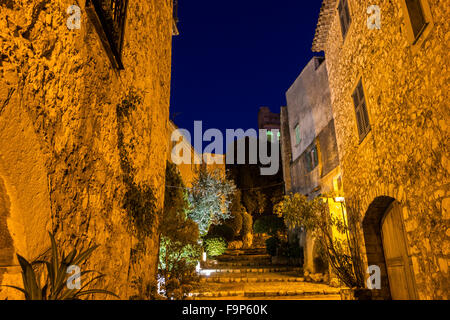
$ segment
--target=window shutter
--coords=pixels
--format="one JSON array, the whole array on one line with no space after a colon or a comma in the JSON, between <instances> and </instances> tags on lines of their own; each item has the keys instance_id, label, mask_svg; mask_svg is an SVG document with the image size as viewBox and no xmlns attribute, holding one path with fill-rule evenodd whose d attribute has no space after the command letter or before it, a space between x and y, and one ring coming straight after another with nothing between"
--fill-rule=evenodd
<instances>
[{"instance_id":1,"label":"window shutter","mask_svg":"<svg viewBox=\"0 0 450 320\"><path fill-rule=\"evenodd\" d=\"M356 115L357 125L359 137L361 140L364 134L363 125L362 121L361 114L359 107L356 110Z\"/></svg>"}]
</instances>

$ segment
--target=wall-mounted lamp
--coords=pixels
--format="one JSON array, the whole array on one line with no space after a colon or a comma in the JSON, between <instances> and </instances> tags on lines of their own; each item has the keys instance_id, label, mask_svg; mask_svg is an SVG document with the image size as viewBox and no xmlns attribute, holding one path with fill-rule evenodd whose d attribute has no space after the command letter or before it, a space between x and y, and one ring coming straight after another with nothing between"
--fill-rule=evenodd
<instances>
[{"instance_id":1,"label":"wall-mounted lamp","mask_svg":"<svg viewBox=\"0 0 450 320\"><path fill-rule=\"evenodd\" d=\"M345 198L343 197L337 197L333 200L336 202L342 203L345 202Z\"/></svg>"}]
</instances>

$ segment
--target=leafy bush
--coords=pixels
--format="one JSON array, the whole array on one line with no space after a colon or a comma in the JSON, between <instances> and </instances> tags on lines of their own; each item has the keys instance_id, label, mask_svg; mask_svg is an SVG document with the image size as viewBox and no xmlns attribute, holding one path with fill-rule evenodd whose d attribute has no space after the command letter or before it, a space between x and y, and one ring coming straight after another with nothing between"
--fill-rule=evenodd
<instances>
[{"instance_id":1,"label":"leafy bush","mask_svg":"<svg viewBox=\"0 0 450 320\"><path fill-rule=\"evenodd\" d=\"M280 243L280 240L276 237L273 237L269 238L265 241L266 245L266 249L267 253L271 256L276 256L278 247Z\"/></svg>"},{"instance_id":2,"label":"leafy bush","mask_svg":"<svg viewBox=\"0 0 450 320\"><path fill-rule=\"evenodd\" d=\"M208 238L204 240L204 247L207 254L210 257L220 256L220 255L224 254L227 248L227 244L225 240L222 238Z\"/></svg>"},{"instance_id":3,"label":"leafy bush","mask_svg":"<svg viewBox=\"0 0 450 320\"><path fill-rule=\"evenodd\" d=\"M258 218L255 222L253 227L254 233L259 234L265 234L274 235L279 231L281 231L285 229L285 227L283 219L274 215L270 215L272 216L265 216Z\"/></svg>"},{"instance_id":4,"label":"leafy bush","mask_svg":"<svg viewBox=\"0 0 450 320\"><path fill-rule=\"evenodd\" d=\"M98 273L99 275L93 276L90 280L84 281L80 289L69 289L67 283L71 274L67 272L69 267L75 265L82 265L89 257L98 246L91 247L80 253L75 249L67 255L63 252L59 252L58 247L55 241L53 234L49 233L51 241L51 249L46 252L51 252L51 257L49 261L43 260L32 261L31 263L17 253L17 257L22 270L23 288L12 286L6 286L17 290L23 293L26 300L77 300L83 296L95 294L102 294L111 295L120 298L115 294L106 290L90 288L90 285L102 279L105 275ZM41 287L41 273L36 270L41 265L45 265L46 271L44 285ZM87 274L97 272L90 270L81 272L80 276L82 277Z\"/></svg>"},{"instance_id":5,"label":"leafy bush","mask_svg":"<svg viewBox=\"0 0 450 320\"><path fill-rule=\"evenodd\" d=\"M231 242L234 238L234 231L229 225L223 224L224 225L220 225L212 226L206 238L222 238L227 242Z\"/></svg>"},{"instance_id":6,"label":"leafy bush","mask_svg":"<svg viewBox=\"0 0 450 320\"><path fill-rule=\"evenodd\" d=\"M188 196L192 207L188 215L190 218L198 224L201 236L205 236L210 228L211 225L220 225L226 220L230 218L230 208L232 196L235 192L236 188L233 182L222 176L222 174L218 171L211 172L202 167L193 182Z\"/></svg>"},{"instance_id":7,"label":"leafy bush","mask_svg":"<svg viewBox=\"0 0 450 320\"><path fill-rule=\"evenodd\" d=\"M316 267L326 269L326 263L328 262L332 268L335 275L347 286L351 288L365 288L365 274L363 265L362 255L360 251L360 239L356 228L361 224L359 212L361 212L361 204L353 199L346 199L346 205L342 204L342 209L347 208L347 220L330 215L328 199L334 198L336 194L327 194L309 201L306 196L297 193L285 196L283 200L275 206L275 211L279 216L283 217L287 226L293 228L302 226L312 233L315 238L319 240L324 250L324 258L316 261ZM336 230L340 235L336 236L329 230Z\"/></svg>"}]
</instances>

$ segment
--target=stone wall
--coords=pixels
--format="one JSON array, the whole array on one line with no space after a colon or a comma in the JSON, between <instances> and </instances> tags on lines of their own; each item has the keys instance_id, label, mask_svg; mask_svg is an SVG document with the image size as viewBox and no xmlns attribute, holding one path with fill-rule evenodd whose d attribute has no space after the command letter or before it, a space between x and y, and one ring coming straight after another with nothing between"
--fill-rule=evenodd
<instances>
[{"instance_id":1,"label":"stone wall","mask_svg":"<svg viewBox=\"0 0 450 320\"><path fill-rule=\"evenodd\" d=\"M67 9L74 1L63 0L0 1L0 182L0 199L9 199L10 206L5 228L5 214L0 212L0 239L12 239L15 252L31 260L49 246L48 231L52 231L67 250L76 245L99 244L100 248L96 250L85 268L101 271L108 276L102 286L116 292L125 300L135 293L130 283L136 276L148 281L154 277L157 265L158 236L155 232L158 222L158 211L163 203L167 143L166 136L169 111L172 22L172 0L129 1L122 58L125 68L121 72L112 67L95 29L87 16L83 1L75 1L81 8L81 29L71 31L66 27ZM152 230L147 238L139 239L130 227L129 214L122 208L128 190L124 178L121 149L125 148L134 173L133 181L136 185L152 187L156 198L156 207ZM116 107L133 90L143 99L126 119L118 117ZM22 285L17 268L0 268L0 284ZM0 288L0 298L21 298L10 291ZM3 265L17 265L16 261L8 255L10 261L2 261ZM124 145L120 146L119 134L123 135Z\"/></svg>"},{"instance_id":2,"label":"stone wall","mask_svg":"<svg viewBox=\"0 0 450 320\"><path fill-rule=\"evenodd\" d=\"M395 200L401 204L407 239L408 251L412 261L418 299L448 299L449 286L450 230L449 145L450 137L448 96L449 70L447 61L450 39L449 24L450 8L444 1L428 0L432 20L417 43L413 44L408 37L408 19L401 1L349 1L352 20L350 28L344 41L342 36L337 13L330 20L328 37L322 47L326 55L340 160L343 172L343 181L346 198L357 204L356 208L360 221L364 221L361 234L365 233L361 244L368 260L380 253L380 242L364 243L368 239L367 228L380 228L379 224L370 224L365 218L369 212L384 210L389 203ZM360 144L358 135L352 94L360 78L362 78L371 128L370 132ZM367 7L378 4L381 9L381 30L369 30L367 26Z\"/></svg>"}]
</instances>

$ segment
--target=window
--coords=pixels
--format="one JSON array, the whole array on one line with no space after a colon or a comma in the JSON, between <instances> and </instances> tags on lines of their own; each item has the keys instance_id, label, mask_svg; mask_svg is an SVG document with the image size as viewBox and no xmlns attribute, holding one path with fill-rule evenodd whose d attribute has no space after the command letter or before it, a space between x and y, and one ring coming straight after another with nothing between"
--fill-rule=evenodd
<instances>
[{"instance_id":1,"label":"window","mask_svg":"<svg viewBox=\"0 0 450 320\"><path fill-rule=\"evenodd\" d=\"M348 0L340 0L338 7L341 29L344 40L347 33L351 23L351 19L350 12L348 4Z\"/></svg>"},{"instance_id":2,"label":"window","mask_svg":"<svg viewBox=\"0 0 450 320\"><path fill-rule=\"evenodd\" d=\"M306 153L306 167L308 172L312 171L313 170L317 167L318 163L318 157L317 146L315 145L310 151Z\"/></svg>"},{"instance_id":3,"label":"window","mask_svg":"<svg viewBox=\"0 0 450 320\"><path fill-rule=\"evenodd\" d=\"M418 38L427 24L425 18L425 16L421 2L421 0L405 0L411 25L413 31L414 37L414 38Z\"/></svg>"},{"instance_id":4,"label":"window","mask_svg":"<svg viewBox=\"0 0 450 320\"><path fill-rule=\"evenodd\" d=\"M298 145L301 141L300 128L298 123L295 128L295 130L296 144Z\"/></svg>"},{"instance_id":5,"label":"window","mask_svg":"<svg viewBox=\"0 0 450 320\"><path fill-rule=\"evenodd\" d=\"M353 94L353 99L355 110L358 130L360 141L363 140L370 130L370 126L365 97L362 84L362 80L360 80Z\"/></svg>"},{"instance_id":6,"label":"window","mask_svg":"<svg viewBox=\"0 0 450 320\"><path fill-rule=\"evenodd\" d=\"M128 0L87 0L87 6L86 4L87 11L99 35L105 49L114 67L120 70L124 68L122 63L121 54L122 50L125 24Z\"/></svg>"}]
</instances>

